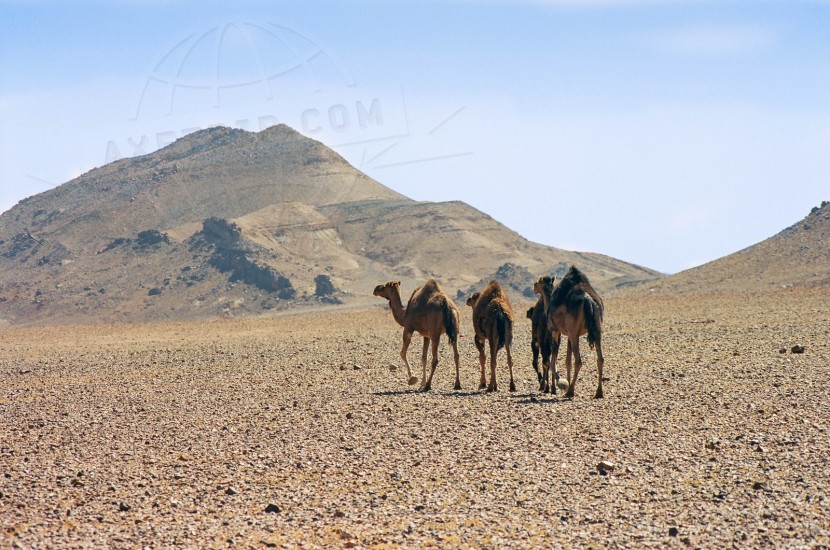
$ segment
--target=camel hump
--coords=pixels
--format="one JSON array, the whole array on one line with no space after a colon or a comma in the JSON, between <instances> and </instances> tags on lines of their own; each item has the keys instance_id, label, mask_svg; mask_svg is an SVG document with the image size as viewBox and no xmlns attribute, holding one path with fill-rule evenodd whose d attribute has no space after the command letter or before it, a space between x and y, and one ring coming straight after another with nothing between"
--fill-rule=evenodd
<instances>
[{"instance_id":1,"label":"camel hump","mask_svg":"<svg viewBox=\"0 0 830 550\"><path fill-rule=\"evenodd\" d=\"M588 296L592 300L599 306L600 310L604 307L602 299L591 285L588 277L575 266L573 264L566 274L561 280L557 286L552 289L551 296L551 301L552 305L557 306L569 302L574 303L577 293Z\"/></svg>"},{"instance_id":2,"label":"camel hump","mask_svg":"<svg viewBox=\"0 0 830 550\"><path fill-rule=\"evenodd\" d=\"M482 290L479 298L476 303L475 308L480 311L487 311L497 306L512 323L514 318L512 308L506 293L502 287L497 281L493 280Z\"/></svg>"}]
</instances>

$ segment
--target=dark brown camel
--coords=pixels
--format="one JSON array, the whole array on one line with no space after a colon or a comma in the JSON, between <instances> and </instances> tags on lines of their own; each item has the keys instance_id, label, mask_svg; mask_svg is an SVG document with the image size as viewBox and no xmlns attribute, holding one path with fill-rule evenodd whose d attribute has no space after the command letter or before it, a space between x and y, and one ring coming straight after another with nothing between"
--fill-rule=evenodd
<instances>
[{"instance_id":1,"label":"dark brown camel","mask_svg":"<svg viewBox=\"0 0 830 550\"><path fill-rule=\"evenodd\" d=\"M557 386L561 389L567 389L567 383L559 379L558 373L554 369L549 381L548 376L550 369L550 359L553 348L558 351L560 336L557 331L554 335L548 328L547 318L545 314L544 299L540 296L536 304L527 310L527 316L531 321L531 345L533 356L533 367L536 373L539 384L539 391L555 393ZM533 288L538 294L542 293L538 281ZM542 367L538 366L540 354L542 359Z\"/></svg>"},{"instance_id":2,"label":"dark brown camel","mask_svg":"<svg viewBox=\"0 0 830 550\"><path fill-rule=\"evenodd\" d=\"M395 321L403 327L403 344L400 355L407 369L410 386L419 380L412 373L407 357L407 351L412 339L413 332L417 331L423 338L423 348L421 361L422 369L422 379L419 391L427 391L431 389L431 382L438 362L438 347L441 334L446 333L453 349L456 372L455 390L460 390L459 355L457 349L457 343L459 328L459 313L454 303L445 293L437 281L431 279L413 292L405 310L400 299L400 282L389 282L384 285L378 285L374 290L373 294L387 299ZM426 372L427 350L431 341L432 347L432 358L431 369L428 378Z\"/></svg>"},{"instance_id":3,"label":"dark brown camel","mask_svg":"<svg viewBox=\"0 0 830 550\"><path fill-rule=\"evenodd\" d=\"M557 332L568 337L568 347L566 362L568 389L564 397L571 399L574 395L575 385L582 363L579 347L579 337L586 334L589 346L596 349L597 356L598 382L595 398L603 398L602 380L604 361L601 343L604 306L603 301L590 284L588 278L573 265L558 285L554 286L552 277L541 277L537 284L544 300L548 327L555 339ZM554 371L559 346L554 344L552 363ZM575 361L573 377L571 379L571 354Z\"/></svg>"},{"instance_id":4,"label":"dark brown camel","mask_svg":"<svg viewBox=\"0 0 830 550\"><path fill-rule=\"evenodd\" d=\"M498 350L504 347L506 352L510 378L510 391L516 391L513 375L511 347L512 343L513 321L513 313L506 294L498 282L492 281L480 292L475 293L467 299L467 304L473 308L473 321L475 332L475 344L479 352L479 357L481 376L479 389L486 387L488 392L497 390L496 372L497 354ZM489 341L490 353L490 383L486 386L485 372L485 357L484 344L485 340Z\"/></svg>"}]
</instances>

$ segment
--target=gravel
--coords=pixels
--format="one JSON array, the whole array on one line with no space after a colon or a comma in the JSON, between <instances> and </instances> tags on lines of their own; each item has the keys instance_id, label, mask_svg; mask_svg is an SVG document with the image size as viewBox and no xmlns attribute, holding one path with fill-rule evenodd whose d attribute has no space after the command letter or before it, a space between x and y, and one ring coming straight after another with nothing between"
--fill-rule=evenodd
<instances>
[{"instance_id":1,"label":"gravel","mask_svg":"<svg viewBox=\"0 0 830 550\"><path fill-rule=\"evenodd\" d=\"M830 544L830 433L830 331L830 298L825 289L728 296L608 297L605 332L605 400L592 400L596 382L595 355L586 350L574 400L538 393L531 364L529 320L520 319L514 332L514 362L518 392L478 392L478 368L468 311L464 310L460 342L463 390L454 393L451 354L444 342L431 393L415 393L399 368L400 330L386 310L156 325L1 329L0 342L0 542L26 547L219 547L430 547L661 547L678 544L707 547L818 546ZM805 353L778 353L799 342ZM500 361L499 379L508 377Z\"/></svg>"}]
</instances>

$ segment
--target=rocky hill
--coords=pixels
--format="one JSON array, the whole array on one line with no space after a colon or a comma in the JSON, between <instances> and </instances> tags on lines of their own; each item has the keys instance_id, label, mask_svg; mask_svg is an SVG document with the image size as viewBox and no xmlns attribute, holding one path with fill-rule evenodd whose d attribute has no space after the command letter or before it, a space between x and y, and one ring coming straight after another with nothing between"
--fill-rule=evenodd
<instances>
[{"instance_id":1,"label":"rocky hill","mask_svg":"<svg viewBox=\"0 0 830 550\"><path fill-rule=\"evenodd\" d=\"M735 253L633 290L634 293L647 292L691 293L700 292L750 292L793 287L813 287L830 286L830 202L825 201L819 206L814 207L805 218L768 239Z\"/></svg>"},{"instance_id":2,"label":"rocky hill","mask_svg":"<svg viewBox=\"0 0 830 550\"><path fill-rule=\"evenodd\" d=\"M509 262L536 276L563 264L578 263L604 291L659 277L656 272L597 254L564 251L530 242L478 210L460 202L432 203L413 201L372 180L322 144L281 125L256 133L219 127L195 132L154 153L113 163L91 171L56 188L24 200L0 216L0 324L142 321L250 314L308 306L372 303L371 289L380 282L398 278L409 286L437 276L448 290L464 289Z\"/></svg>"}]
</instances>

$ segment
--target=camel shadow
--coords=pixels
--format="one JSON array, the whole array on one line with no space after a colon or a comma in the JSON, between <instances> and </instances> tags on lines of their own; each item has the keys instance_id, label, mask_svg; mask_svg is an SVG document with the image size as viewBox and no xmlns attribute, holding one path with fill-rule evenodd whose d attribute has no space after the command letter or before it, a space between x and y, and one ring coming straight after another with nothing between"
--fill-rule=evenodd
<instances>
[{"instance_id":1,"label":"camel shadow","mask_svg":"<svg viewBox=\"0 0 830 550\"><path fill-rule=\"evenodd\" d=\"M572 401L572 398L566 398L556 395L536 393L530 393L526 394L515 394L510 397L516 400L517 405L544 405L548 406L555 405L560 405Z\"/></svg>"},{"instance_id":2,"label":"camel shadow","mask_svg":"<svg viewBox=\"0 0 830 550\"><path fill-rule=\"evenodd\" d=\"M404 390L395 390L372 392L372 395L377 396L397 396L417 394L438 396L445 397L467 397L479 395L484 395L484 391L470 391L452 390L442 391L433 389L427 392L421 392L416 389L408 389Z\"/></svg>"}]
</instances>

